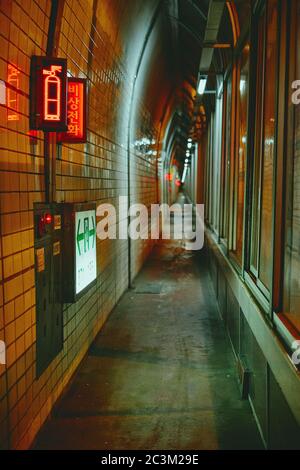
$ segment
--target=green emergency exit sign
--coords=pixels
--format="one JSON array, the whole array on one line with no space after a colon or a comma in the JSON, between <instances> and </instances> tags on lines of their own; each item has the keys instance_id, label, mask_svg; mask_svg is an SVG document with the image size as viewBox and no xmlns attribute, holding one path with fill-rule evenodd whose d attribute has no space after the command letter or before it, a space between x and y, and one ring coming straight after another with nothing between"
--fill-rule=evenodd
<instances>
[{"instance_id":1,"label":"green emergency exit sign","mask_svg":"<svg viewBox=\"0 0 300 470\"><path fill-rule=\"evenodd\" d=\"M76 257L75 264L76 274L75 272L76 280L76 294L80 293L83 290L96 279L97 274L96 267L96 215L94 210L75 212L75 226L76 234L75 238L76 246Z\"/></svg>"},{"instance_id":2,"label":"green emergency exit sign","mask_svg":"<svg viewBox=\"0 0 300 470\"><path fill-rule=\"evenodd\" d=\"M62 230L63 234L63 301L69 303L75 302L89 290L96 283L97 277L97 258L96 227L96 207L95 203L62 203L61 208L63 224Z\"/></svg>"}]
</instances>

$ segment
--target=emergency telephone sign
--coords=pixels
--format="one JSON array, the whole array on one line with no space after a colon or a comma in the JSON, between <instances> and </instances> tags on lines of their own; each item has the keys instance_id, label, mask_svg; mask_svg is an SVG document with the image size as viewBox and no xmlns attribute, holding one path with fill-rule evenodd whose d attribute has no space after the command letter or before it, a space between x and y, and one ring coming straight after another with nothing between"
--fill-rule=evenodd
<instances>
[{"instance_id":1,"label":"emergency telephone sign","mask_svg":"<svg viewBox=\"0 0 300 470\"><path fill-rule=\"evenodd\" d=\"M40 130L56 132L67 130L67 63L66 59L37 56L31 57L30 84L30 130Z\"/></svg>"},{"instance_id":2,"label":"emergency telephone sign","mask_svg":"<svg viewBox=\"0 0 300 470\"><path fill-rule=\"evenodd\" d=\"M61 133L58 136L58 141L74 143L86 143L86 80L81 78L68 78L67 91L67 117L68 127L67 132Z\"/></svg>"}]
</instances>

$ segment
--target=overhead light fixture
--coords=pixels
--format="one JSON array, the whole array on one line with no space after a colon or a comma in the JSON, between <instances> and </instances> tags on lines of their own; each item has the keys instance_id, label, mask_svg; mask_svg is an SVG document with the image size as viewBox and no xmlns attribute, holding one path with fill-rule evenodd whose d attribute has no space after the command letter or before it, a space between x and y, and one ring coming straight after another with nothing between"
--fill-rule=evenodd
<instances>
[{"instance_id":1,"label":"overhead light fixture","mask_svg":"<svg viewBox=\"0 0 300 470\"><path fill-rule=\"evenodd\" d=\"M187 159L185 159L185 163L188 163L190 161Z\"/></svg>"},{"instance_id":2,"label":"overhead light fixture","mask_svg":"<svg viewBox=\"0 0 300 470\"><path fill-rule=\"evenodd\" d=\"M187 144L187 148L190 149L192 146L192 142L190 142Z\"/></svg>"},{"instance_id":3,"label":"overhead light fixture","mask_svg":"<svg viewBox=\"0 0 300 470\"><path fill-rule=\"evenodd\" d=\"M198 89L197 91L199 95L203 95L204 93L207 81L207 76L201 76L199 82Z\"/></svg>"},{"instance_id":4,"label":"overhead light fixture","mask_svg":"<svg viewBox=\"0 0 300 470\"><path fill-rule=\"evenodd\" d=\"M243 94L245 90L246 86L246 80L243 78L240 79L240 84L239 89L240 87L240 93Z\"/></svg>"}]
</instances>

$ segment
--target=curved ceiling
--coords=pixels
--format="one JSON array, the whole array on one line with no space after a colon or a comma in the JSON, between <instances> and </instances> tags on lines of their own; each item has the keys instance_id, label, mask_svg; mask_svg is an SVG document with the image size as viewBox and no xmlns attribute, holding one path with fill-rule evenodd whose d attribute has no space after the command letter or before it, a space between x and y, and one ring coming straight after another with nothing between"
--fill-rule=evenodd
<instances>
[{"instance_id":1,"label":"curved ceiling","mask_svg":"<svg viewBox=\"0 0 300 470\"><path fill-rule=\"evenodd\" d=\"M166 158L170 161L175 159L181 168L185 158L186 144L189 137L199 141L209 118L210 111L214 108L215 97L213 93L200 96L196 93L200 72L208 76L206 90L216 90L219 77L224 74L224 69L231 55L237 32L233 23L238 15L235 3L221 0L144 0L142 9L140 1L132 0L127 8L132 10L128 18L134 19L135 23L128 19L124 36L127 40L130 36L129 47L134 48L141 53L131 53L131 62L128 67L132 70L136 98L136 102L141 101L145 102L154 122L160 130L159 142L164 140ZM238 9L243 10L239 2Z\"/></svg>"}]
</instances>

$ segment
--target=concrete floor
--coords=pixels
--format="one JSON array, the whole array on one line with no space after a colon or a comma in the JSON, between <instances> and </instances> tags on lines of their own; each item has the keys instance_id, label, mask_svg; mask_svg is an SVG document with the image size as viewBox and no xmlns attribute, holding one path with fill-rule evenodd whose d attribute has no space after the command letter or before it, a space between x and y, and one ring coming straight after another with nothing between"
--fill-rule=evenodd
<instances>
[{"instance_id":1,"label":"concrete floor","mask_svg":"<svg viewBox=\"0 0 300 470\"><path fill-rule=\"evenodd\" d=\"M158 245L135 282L135 288L125 294L91 347L89 353L74 378L72 385L55 409L52 417L39 434L35 449L178 449L254 449L263 447L248 402L240 399L233 354L222 321L219 316L215 295L208 273L205 252L187 252L181 241L168 241Z\"/></svg>"}]
</instances>

